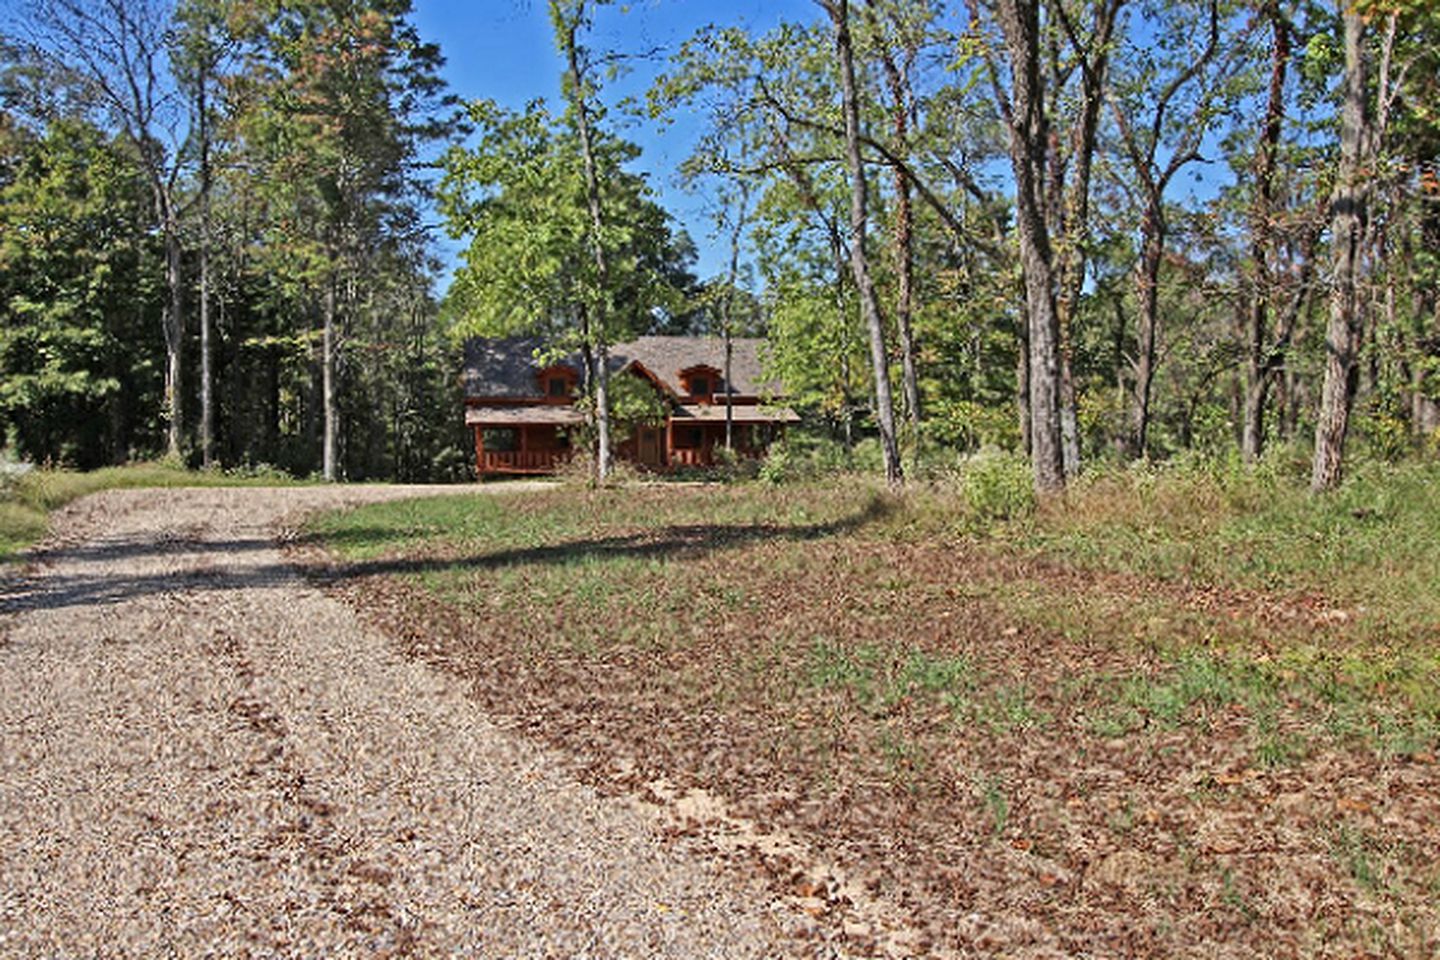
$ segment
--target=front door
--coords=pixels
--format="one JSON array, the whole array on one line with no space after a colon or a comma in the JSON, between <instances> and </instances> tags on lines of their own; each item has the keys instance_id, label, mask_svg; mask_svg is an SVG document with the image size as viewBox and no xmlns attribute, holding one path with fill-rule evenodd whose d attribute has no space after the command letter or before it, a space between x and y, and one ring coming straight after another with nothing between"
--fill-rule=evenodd
<instances>
[{"instance_id":1,"label":"front door","mask_svg":"<svg viewBox=\"0 0 1440 960\"><path fill-rule=\"evenodd\" d=\"M646 467L657 468L663 466L663 459L662 430L653 427L643 426L638 429L637 442L637 451L639 462Z\"/></svg>"}]
</instances>

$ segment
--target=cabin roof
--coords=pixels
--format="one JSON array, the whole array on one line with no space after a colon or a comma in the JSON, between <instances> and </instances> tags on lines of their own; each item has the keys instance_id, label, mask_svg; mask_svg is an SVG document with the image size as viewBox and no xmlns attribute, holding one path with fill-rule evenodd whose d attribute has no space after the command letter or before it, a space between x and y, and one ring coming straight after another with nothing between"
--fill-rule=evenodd
<instances>
[{"instance_id":1,"label":"cabin roof","mask_svg":"<svg viewBox=\"0 0 1440 960\"><path fill-rule=\"evenodd\" d=\"M578 353L544 365L535 359L544 342L538 337L513 337L505 338L472 338L466 342L463 381L467 399L528 399L542 396L537 376L542 370L564 365L581 375L583 363ZM612 373L637 363L659 380L668 391L677 396L685 395L680 372L703 366L724 370L724 339L717 337L646 336L610 347L610 366ZM731 395L751 397L778 392L778 383L765 378L760 365L760 348L764 341L758 338L733 338ZM727 392L716 385L715 393L722 396Z\"/></svg>"}]
</instances>

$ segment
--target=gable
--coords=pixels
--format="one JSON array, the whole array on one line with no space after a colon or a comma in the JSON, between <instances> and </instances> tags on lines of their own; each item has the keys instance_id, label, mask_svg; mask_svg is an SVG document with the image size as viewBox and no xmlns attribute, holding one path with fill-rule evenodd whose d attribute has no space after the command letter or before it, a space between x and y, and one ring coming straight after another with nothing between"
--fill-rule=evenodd
<instances>
[{"instance_id":1,"label":"gable","mask_svg":"<svg viewBox=\"0 0 1440 960\"><path fill-rule=\"evenodd\" d=\"M641 363L675 395L684 397L687 391L682 373L702 368L715 370L713 392L718 395L724 395L722 372L725 366L724 340L718 337L647 336L614 346L612 356L623 355L626 359ZM760 349L764 341L759 338L733 338L732 343L732 395L748 397L780 392L780 384L764 377L760 363Z\"/></svg>"}]
</instances>

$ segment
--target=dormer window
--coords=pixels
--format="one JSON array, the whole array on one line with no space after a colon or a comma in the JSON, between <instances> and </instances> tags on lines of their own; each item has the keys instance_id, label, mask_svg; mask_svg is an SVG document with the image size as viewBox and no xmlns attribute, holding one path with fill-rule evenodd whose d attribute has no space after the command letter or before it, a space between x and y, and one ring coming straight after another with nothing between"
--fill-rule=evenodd
<instances>
[{"instance_id":1,"label":"dormer window","mask_svg":"<svg viewBox=\"0 0 1440 960\"><path fill-rule=\"evenodd\" d=\"M722 390L722 379L718 370L708 366L697 366L681 371L680 375L683 388L691 401L707 404L712 402L713 394Z\"/></svg>"},{"instance_id":2,"label":"dormer window","mask_svg":"<svg viewBox=\"0 0 1440 960\"><path fill-rule=\"evenodd\" d=\"M577 378L575 373L570 367L563 365L555 365L537 372L537 383L540 395L550 402L558 402L569 401L573 395Z\"/></svg>"}]
</instances>

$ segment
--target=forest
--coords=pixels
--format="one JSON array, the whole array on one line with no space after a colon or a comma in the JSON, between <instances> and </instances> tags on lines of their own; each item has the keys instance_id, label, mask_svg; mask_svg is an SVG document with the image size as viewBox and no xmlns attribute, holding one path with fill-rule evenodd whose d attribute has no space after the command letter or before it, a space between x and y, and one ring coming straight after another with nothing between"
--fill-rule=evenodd
<instances>
[{"instance_id":1,"label":"forest","mask_svg":"<svg viewBox=\"0 0 1440 960\"><path fill-rule=\"evenodd\" d=\"M87 468L161 456L196 467L269 468L330 479L460 480L471 470L458 384L462 337L538 331L598 356L591 403L606 437L605 347L647 332L766 335L770 370L818 438L897 485L984 448L1026 456L1036 490L1056 491L1089 466L1202 455L1253 463L1274 455L1303 459L1314 490L1339 484L1347 458L1435 457L1440 427L1440 13L1427 0L967 0L816 0L811 16L762 32L720 22L665 52L610 49L596 41L597 0L549 0L562 98L512 110L489 98L462 102L441 79L442 49L416 29L408 0L18 0L0 35L0 429L14 458ZM716 276L696 276L695 242L663 206L655 183L669 176L705 198L728 266ZM653 171L628 133L638 124L694 129L693 148L679 171ZM641 55L657 66L645 97L619 97L615 77ZM432 220L464 247L449 278Z\"/></svg>"}]
</instances>

